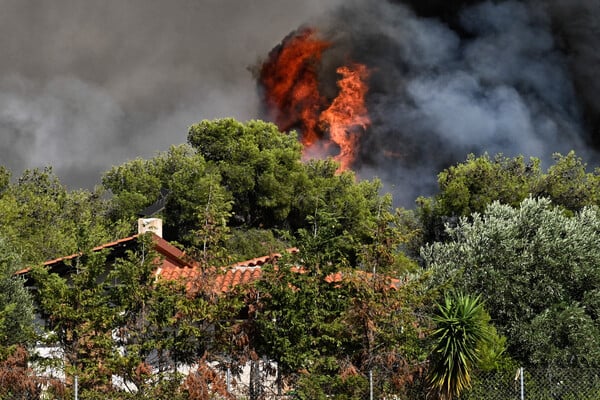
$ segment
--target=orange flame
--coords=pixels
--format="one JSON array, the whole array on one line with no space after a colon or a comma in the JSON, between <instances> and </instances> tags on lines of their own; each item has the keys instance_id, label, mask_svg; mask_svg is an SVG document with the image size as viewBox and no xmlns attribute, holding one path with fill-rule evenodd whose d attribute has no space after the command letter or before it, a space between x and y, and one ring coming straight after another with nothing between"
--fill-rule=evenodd
<instances>
[{"instance_id":1,"label":"orange flame","mask_svg":"<svg viewBox=\"0 0 600 400\"><path fill-rule=\"evenodd\" d=\"M360 132L366 129L370 123L365 102L365 98L368 88L365 82L369 75L367 67L362 64L354 64L350 67L341 67L336 70L342 77L338 82L340 92L329 107L320 115L320 121L328 126L330 139L340 147L340 153L334 158L341 163L338 172L348 169L355 159ZM356 127L362 128L357 132Z\"/></svg>"},{"instance_id":2,"label":"orange flame","mask_svg":"<svg viewBox=\"0 0 600 400\"><path fill-rule=\"evenodd\" d=\"M283 132L295 127L300 129L302 135L301 139L306 151L324 139L339 146L340 152L335 158L340 164L338 172L348 169L355 159L361 132L367 128L370 122L365 104L365 97L368 90L366 82L370 73L365 65L357 64L339 67L336 71L342 76L338 82L339 92L329 106L319 90L318 71L323 53L331 44L318 38L313 29L305 29L285 38L281 45L274 49L260 71L260 80L264 88L266 103L274 114L274 121Z\"/></svg>"},{"instance_id":3,"label":"orange flame","mask_svg":"<svg viewBox=\"0 0 600 400\"><path fill-rule=\"evenodd\" d=\"M260 78L265 90L267 104L276 111L275 122L281 130L287 131L298 124L302 133L302 141L305 146L310 146L318 140L317 127L319 114L324 102L323 97L319 94L317 75L317 68L324 50L329 47L329 43L317 38L313 29L305 29L297 34L286 38L280 47L276 48L270 55L269 60L262 66Z\"/></svg>"}]
</instances>

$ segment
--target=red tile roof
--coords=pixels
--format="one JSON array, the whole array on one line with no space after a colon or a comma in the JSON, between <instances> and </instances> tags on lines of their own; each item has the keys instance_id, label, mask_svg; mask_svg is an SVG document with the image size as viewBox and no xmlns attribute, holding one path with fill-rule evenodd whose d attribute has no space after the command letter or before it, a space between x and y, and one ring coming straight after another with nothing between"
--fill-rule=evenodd
<instances>
[{"instance_id":1,"label":"red tile roof","mask_svg":"<svg viewBox=\"0 0 600 400\"><path fill-rule=\"evenodd\" d=\"M275 262L281 258L281 253L276 253L236 263L217 272L213 267L211 271L201 268L199 264L187 256L184 252L157 235L151 233L152 240L161 260L157 260L156 277L168 280L181 281L191 294L202 287L207 288L206 285L210 285L208 289L213 293L218 294L227 292L236 286L252 282L260 278L262 272L260 267L266 264ZM97 251L135 244L139 235L133 235L95 247L91 251ZM52 268L82 255L82 253L75 253L70 255L48 260L42 264L47 267ZM15 273L17 275L25 275L30 272L32 268L26 268ZM292 248L287 251L294 254L298 249Z\"/></svg>"},{"instance_id":2,"label":"red tile roof","mask_svg":"<svg viewBox=\"0 0 600 400\"><path fill-rule=\"evenodd\" d=\"M237 286L250 283L260 279L262 272L261 266L270 263L274 263L282 257L281 253L273 253L273 254L236 263L228 267L224 267L217 271L214 268L210 271L204 270L198 265L181 267L164 264L157 269L157 276L169 280L178 280L185 284L188 291L193 293L203 287L209 286L211 292L217 294L225 293L230 291ZM298 251L295 247L287 250L288 252L293 253Z\"/></svg>"},{"instance_id":3,"label":"red tile roof","mask_svg":"<svg viewBox=\"0 0 600 400\"><path fill-rule=\"evenodd\" d=\"M156 275L157 279L179 281L186 286L186 290L190 293L194 293L203 288L214 294L221 294L231 291L234 287L256 281L262 276L262 266L271 263L275 263L283 256L279 252L236 263L218 270L213 267L209 269L205 269L189 257L185 253L162 238L152 233L152 240L161 259L157 261ZM95 247L92 251L115 248L119 246L127 246L134 243L140 235L134 235ZM80 252L47 261L42 265L52 267L82 255ZM339 272L327 276L325 280L329 283L338 283L345 279L352 279L350 275ZM390 278L390 288L396 289L400 287L403 282L398 279ZM16 275L26 275L32 268L28 268L17 272ZM372 274L359 271L355 271L361 276L371 277ZM286 251L291 254L298 252L298 248L291 248Z\"/></svg>"},{"instance_id":4,"label":"red tile roof","mask_svg":"<svg viewBox=\"0 0 600 400\"><path fill-rule=\"evenodd\" d=\"M92 251L98 251L109 248L114 247L120 244L125 244L132 241L137 238L138 235L128 237L124 238L111 242L103 244L99 246L93 248ZM43 265L49 267L59 263L73 259L82 255L82 253L75 253L70 255L57 258L50 260L44 262ZM15 272L15 275L24 275L31 271L32 268L29 267Z\"/></svg>"}]
</instances>

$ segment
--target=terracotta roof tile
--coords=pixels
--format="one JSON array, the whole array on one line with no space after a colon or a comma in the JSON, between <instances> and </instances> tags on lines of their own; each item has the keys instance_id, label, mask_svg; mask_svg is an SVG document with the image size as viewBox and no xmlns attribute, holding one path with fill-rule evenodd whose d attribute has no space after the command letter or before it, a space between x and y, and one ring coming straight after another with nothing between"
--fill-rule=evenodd
<instances>
[{"instance_id":1,"label":"terracotta roof tile","mask_svg":"<svg viewBox=\"0 0 600 400\"><path fill-rule=\"evenodd\" d=\"M225 293L230 291L237 286L251 283L259 279L262 274L262 266L280 259L282 255L278 252L270 255L256 258L236 263L228 267L224 267L219 271L211 271L208 273L198 266L186 267L180 267L163 264L157 271L157 275L164 279L171 280L178 280L185 284L187 289L192 292L197 291L201 286L209 285L210 292L217 294ZM208 281L208 276L215 272L212 283ZM298 249L293 248L286 250L291 253L296 253Z\"/></svg>"},{"instance_id":2,"label":"terracotta roof tile","mask_svg":"<svg viewBox=\"0 0 600 400\"><path fill-rule=\"evenodd\" d=\"M218 271L214 268L207 270L201 268L199 264L187 257L185 253L162 238L152 234L152 239L155 245L155 250L160 254L160 260L155 261L157 266L155 276L159 279L178 281L185 285L186 289L189 293L194 293L203 288L215 294L230 292L234 287L251 283L260 279L263 265L276 262L283 256L279 252L236 263L222 268ZM130 243L136 240L139 235L134 235L95 247L92 251L96 251ZM49 267L82 255L78 253L46 261L43 265ZM327 276L325 280L330 283L340 283L346 276L341 271ZM403 283L398 279L391 279L389 287L397 289ZM28 268L15 273L19 275L26 274L32 269ZM286 252L293 254L298 252L298 248L290 248ZM370 276L373 274L357 271L361 275ZM298 272L302 272L302 268L298 268Z\"/></svg>"}]
</instances>

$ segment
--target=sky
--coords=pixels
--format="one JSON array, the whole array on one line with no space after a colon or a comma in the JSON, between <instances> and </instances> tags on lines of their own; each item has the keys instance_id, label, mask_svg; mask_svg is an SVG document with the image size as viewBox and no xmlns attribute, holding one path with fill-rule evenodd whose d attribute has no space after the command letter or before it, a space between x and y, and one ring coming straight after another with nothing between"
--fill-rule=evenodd
<instances>
[{"instance_id":1,"label":"sky","mask_svg":"<svg viewBox=\"0 0 600 400\"><path fill-rule=\"evenodd\" d=\"M0 0L0 163L19 176L24 169L50 165L68 188L93 188L110 167L137 157L149 158L173 145L185 143L189 126L204 119L232 117L242 121L263 117L260 92L252 72L281 40L302 25L316 26L324 37L335 45L323 57L328 67L351 60L367 64L372 71L368 104L372 125L362 142L356 170L361 178L380 177L402 205L409 205L418 194L429 194L435 186L435 174L449 164L464 160L469 152L534 156L549 160L554 151L566 152L573 149L596 164L600 135L600 79L596 79L600 66L600 0L512 0L500 1L458 0L305 0L106 0L93 2L76 0Z\"/></svg>"}]
</instances>

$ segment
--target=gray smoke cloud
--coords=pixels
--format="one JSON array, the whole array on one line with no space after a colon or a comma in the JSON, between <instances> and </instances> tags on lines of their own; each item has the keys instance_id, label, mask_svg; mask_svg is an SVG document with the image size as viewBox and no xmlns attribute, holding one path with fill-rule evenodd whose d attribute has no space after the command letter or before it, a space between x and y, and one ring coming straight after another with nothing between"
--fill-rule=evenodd
<instances>
[{"instance_id":1,"label":"gray smoke cloud","mask_svg":"<svg viewBox=\"0 0 600 400\"><path fill-rule=\"evenodd\" d=\"M400 205L411 206L417 195L430 194L435 190L436 173L450 164L464 160L469 153L538 156L548 165L554 152L565 154L573 149L586 160L597 160L597 154L593 147L600 108L597 98L598 82L590 79L600 66L597 40L599 3L576 1L511 1L451 2L442 6L432 0L428 6L418 2L390 2L350 1L330 17L321 21L319 28L335 45L324 54L323 69L320 73L323 80L335 82L334 68L350 59L367 64L372 69L371 86L367 101L373 124L361 139L359 158L355 166L360 177L381 177Z\"/></svg>"},{"instance_id":2,"label":"gray smoke cloud","mask_svg":"<svg viewBox=\"0 0 600 400\"><path fill-rule=\"evenodd\" d=\"M336 6L341 1L331 0L288 1L260 0L245 2L230 0L110 0L94 2L67 0L44 2L29 0L0 0L0 162L18 176L23 169L51 165L64 183L73 188L80 187L90 188L99 182L101 173L114 165L136 157L149 157L171 145L185 142L188 127L199 120L230 116L243 120L259 117L260 106L253 77L247 68L252 65L293 28Z\"/></svg>"},{"instance_id":3,"label":"gray smoke cloud","mask_svg":"<svg viewBox=\"0 0 600 400\"><path fill-rule=\"evenodd\" d=\"M334 44L324 55L322 72L324 91L329 97L335 95L336 67L349 61L363 62L372 68L368 105L373 125L363 138L356 168L360 177L381 177L401 205L412 206L415 196L433 192L437 172L451 163L464 160L468 152L533 156L549 160L552 153L575 150L587 160L597 160L595 148L600 144L600 81L596 77L600 67L600 0L525 0L521 1L433 0L308 0L303 2L264 0L245 2L230 0L107 0L103 2L11 0L0 0L0 162L18 175L25 168L51 165L68 187L90 187L99 182L101 172L134 157L148 157L186 140L188 126L200 120L230 116L242 120L266 117L250 66L256 66L282 38L301 25L315 26Z\"/></svg>"}]
</instances>

